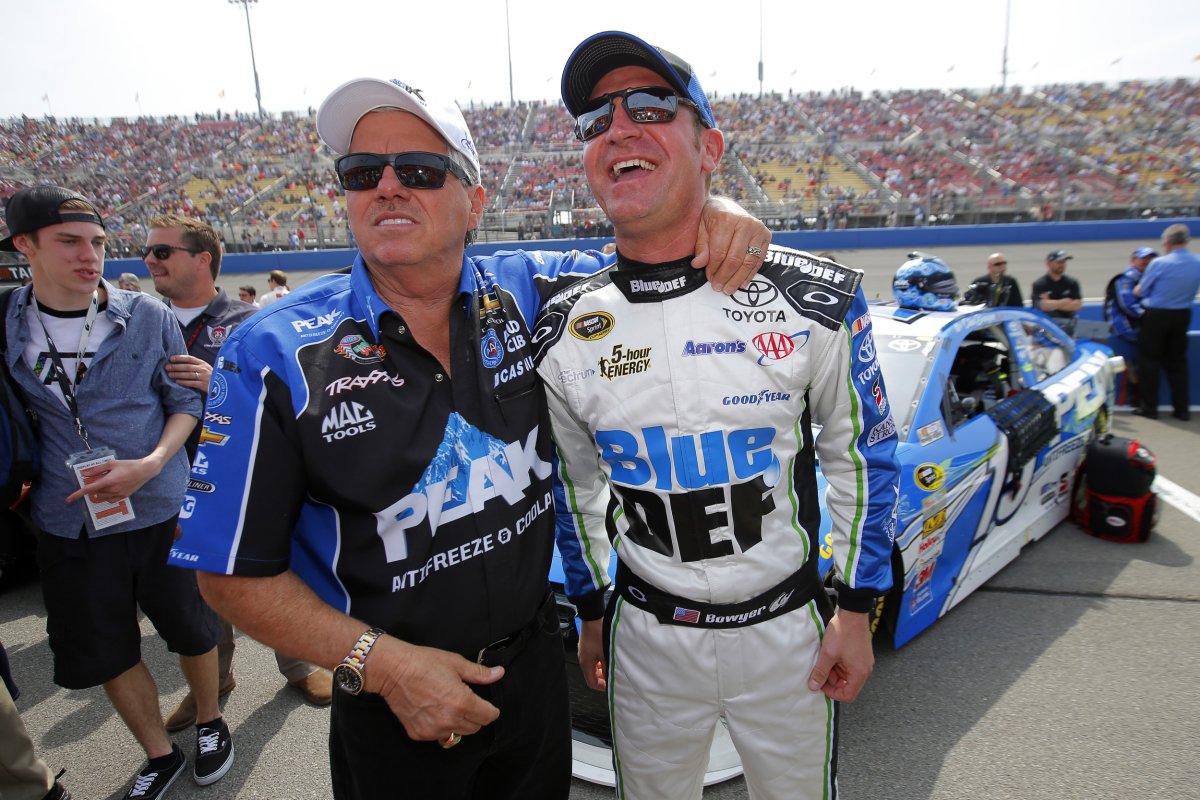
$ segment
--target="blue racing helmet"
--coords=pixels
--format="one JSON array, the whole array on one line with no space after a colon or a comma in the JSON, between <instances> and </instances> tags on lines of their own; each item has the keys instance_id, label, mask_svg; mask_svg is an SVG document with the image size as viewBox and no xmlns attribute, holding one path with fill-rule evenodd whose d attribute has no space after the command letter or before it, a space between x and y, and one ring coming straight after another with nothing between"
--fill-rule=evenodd
<instances>
[{"instance_id":1,"label":"blue racing helmet","mask_svg":"<svg viewBox=\"0 0 1200 800\"><path fill-rule=\"evenodd\" d=\"M908 253L908 259L898 270L893 281L893 291L899 305L905 308L944 311L956 310L959 296L959 289L952 271L940 258L919 252Z\"/></svg>"}]
</instances>

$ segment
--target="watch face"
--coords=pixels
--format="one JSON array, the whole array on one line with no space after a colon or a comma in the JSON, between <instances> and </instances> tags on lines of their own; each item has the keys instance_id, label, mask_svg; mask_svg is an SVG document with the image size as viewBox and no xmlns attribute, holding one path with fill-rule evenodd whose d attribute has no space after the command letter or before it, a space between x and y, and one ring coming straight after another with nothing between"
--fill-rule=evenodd
<instances>
[{"instance_id":1,"label":"watch face","mask_svg":"<svg viewBox=\"0 0 1200 800\"><path fill-rule=\"evenodd\" d=\"M363 686L363 681L360 672L347 664L341 664L336 667L333 673L333 676L338 688L350 694L359 694Z\"/></svg>"}]
</instances>

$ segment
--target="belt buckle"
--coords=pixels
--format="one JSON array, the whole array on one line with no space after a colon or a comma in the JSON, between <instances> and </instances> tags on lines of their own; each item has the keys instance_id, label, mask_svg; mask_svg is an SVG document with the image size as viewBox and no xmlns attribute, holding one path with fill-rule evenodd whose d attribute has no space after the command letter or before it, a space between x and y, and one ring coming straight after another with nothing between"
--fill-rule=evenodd
<instances>
[{"instance_id":1,"label":"belt buckle","mask_svg":"<svg viewBox=\"0 0 1200 800\"><path fill-rule=\"evenodd\" d=\"M476 664L482 664L483 658L486 652L495 648L509 644L514 637L511 634L501 638L487 645L478 652L476 659Z\"/></svg>"}]
</instances>

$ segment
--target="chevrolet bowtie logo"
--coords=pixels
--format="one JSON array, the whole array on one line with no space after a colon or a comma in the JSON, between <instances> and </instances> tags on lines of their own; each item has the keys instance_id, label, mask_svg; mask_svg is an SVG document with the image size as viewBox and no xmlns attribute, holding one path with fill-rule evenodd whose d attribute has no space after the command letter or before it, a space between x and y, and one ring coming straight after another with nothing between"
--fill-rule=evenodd
<instances>
[{"instance_id":1,"label":"chevrolet bowtie logo","mask_svg":"<svg viewBox=\"0 0 1200 800\"><path fill-rule=\"evenodd\" d=\"M223 446L229 438L229 435L218 433L211 431L209 427L205 426L202 430L199 440L199 444L213 444L219 446Z\"/></svg>"}]
</instances>

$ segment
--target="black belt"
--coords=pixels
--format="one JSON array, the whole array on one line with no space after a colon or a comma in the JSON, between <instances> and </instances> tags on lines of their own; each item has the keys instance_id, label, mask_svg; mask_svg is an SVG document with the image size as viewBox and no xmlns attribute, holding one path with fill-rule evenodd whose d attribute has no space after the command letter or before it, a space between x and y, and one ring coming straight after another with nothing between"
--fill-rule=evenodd
<instances>
[{"instance_id":1,"label":"black belt","mask_svg":"<svg viewBox=\"0 0 1200 800\"><path fill-rule=\"evenodd\" d=\"M655 616L660 623L705 628L735 628L753 624L780 616L808 604L812 600L824 597L824 588L811 561L775 586L753 598L733 604L709 604L669 594L643 581L619 561L615 587L618 594L631 604Z\"/></svg>"},{"instance_id":2,"label":"black belt","mask_svg":"<svg viewBox=\"0 0 1200 800\"><path fill-rule=\"evenodd\" d=\"M479 650L474 660L481 665L488 667L502 666L506 667L517 657L534 634L549 624L546 632L555 632L558 628L557 608L552 591L546 597L531 622L519 630L493 642ZM553 615L551 624L546 622L547 614Z\"/></svg>"}]
</instances>

